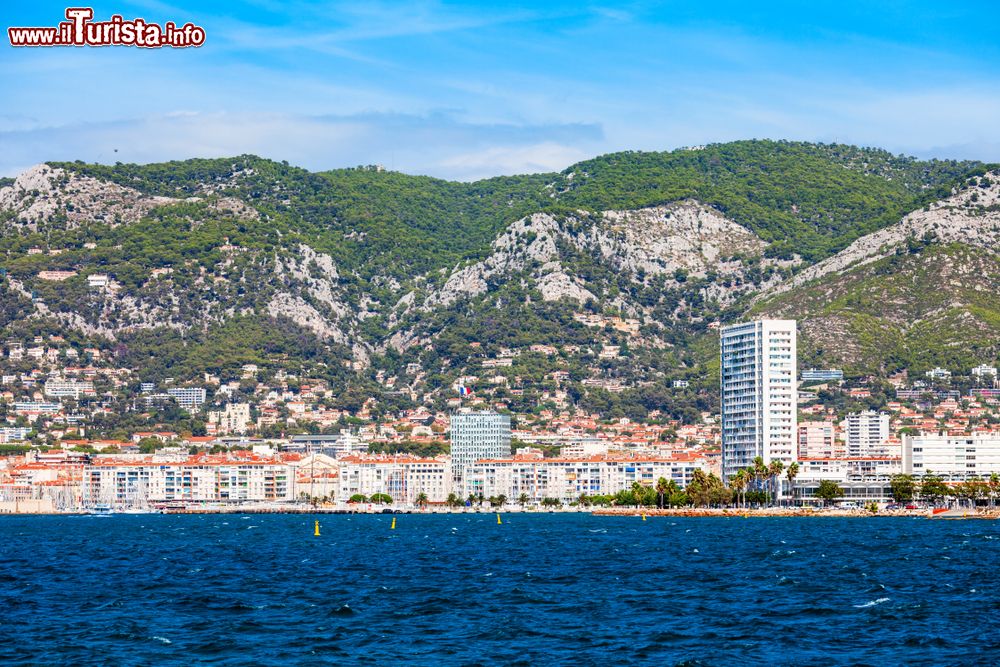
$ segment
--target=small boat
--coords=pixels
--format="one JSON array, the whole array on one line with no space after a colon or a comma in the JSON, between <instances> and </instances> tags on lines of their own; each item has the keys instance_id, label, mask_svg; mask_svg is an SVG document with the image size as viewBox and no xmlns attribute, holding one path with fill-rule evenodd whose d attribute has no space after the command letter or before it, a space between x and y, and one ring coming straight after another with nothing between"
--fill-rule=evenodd
<instances>
[{"instance_id":1,"label":"small boat","mask_svg":"<svg viewBox=\"0 0 1000 667\"><path fill-rule=\"evenodd\" d=\"M115 513L113 508L111 505L103 504L98 504L91 507L86 514L93 516L111 516Z\"/></svg>"}]
</instances>

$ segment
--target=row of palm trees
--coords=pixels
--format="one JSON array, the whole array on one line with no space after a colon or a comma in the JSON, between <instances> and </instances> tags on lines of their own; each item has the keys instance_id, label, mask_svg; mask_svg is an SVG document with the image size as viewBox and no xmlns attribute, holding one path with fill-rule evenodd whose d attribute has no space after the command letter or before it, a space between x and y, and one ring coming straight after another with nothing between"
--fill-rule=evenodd
<instances>
[{"instance_id":1,"label":"row of palm trees","mask_svg":"<svg viewBox=\"0 0 1000 667\"><path fill-rule=\"evenodd\" d=\"M761 456L757 456L751 465L737 472L730 481L728 490L716 475L696 471L689 486L684 490L674 481L661 477L652 490L655 494L657 508L664 508L690 504L703 505L727 505L732 496L738 496L743 507L747 505L747 491L754 489L762 491L766 488L775 501L778 494L777 482L783 472L792 489L800 467L794 461L786 469L782 461L776 460L766 464ZM580 505L604 504L604 500L612 504L633 504L630 500L643 505L642 497L651 491L636 481L631 489L605 499L580 495ZM466 504L482 506L485 502L494 508L502 508L508 501L508 497L503 494L486 498L483 494L470 493L464 501L457 493L450 493L445 504L452 509ZM415 499L416 505L424 509L430 503L426 493L420 492ZM523 492L516 501L523 509L532 499ZM542 502L547 506L555 504Z\"/></svg>"},{"instance_id":2,"label":"row of palm trees","mask_svg":"<svg viewBox=\"0 0 1000 667\"><path fill-rule=\"evenodd\" d=\"M782 460L775 460L765 464L763 457L757 456L753 461L752 465L738 471L730 481L730 488L742 497L742 505L746 507L746 492L750 487L763 490L766 486L775 502L778 494L778 480L784 472L789 484L790 488L794 490L794 481L798 474L799 468L798 464L793 461L786 469Z\"/></svg>"}]
</instances>

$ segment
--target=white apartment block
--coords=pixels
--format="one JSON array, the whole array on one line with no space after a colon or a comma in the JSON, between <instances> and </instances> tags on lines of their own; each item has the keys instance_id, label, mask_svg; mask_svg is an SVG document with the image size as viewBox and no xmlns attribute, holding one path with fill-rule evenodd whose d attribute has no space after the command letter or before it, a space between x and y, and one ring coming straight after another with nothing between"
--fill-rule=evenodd
<instances>
[{"instance_id":1,"label":"white apartment block","mask_svg":"<svg viewBox=\"0 0 1000 667\"><path fill-rule=\"evenodd\" d=\"M220 434L247 434L251 423L251 412L249 403L232 403L226 405L224 409L219 411L209 411L208 416L208 421L216 426L216 432Z\"/></svg>"},{"instance_id":2,"label":"white apartment block","mask_svg":"<svg viewBox=\"0 0 1000 667\"><path fill-rule=\"evenodd\" d=\"M12 442L21 441L25 439L32 429L27 427L0 427L0 444L6 444Z\"/></svg>"},{"instance_id":3,"label":"white apartment block","mask_svg":"<svg viewBox=\"0 0 1000 667\"><path fill-rule=\"evenodd\" d=\"M197 409L206 401L206 389L199 387L181 387L179 388L171 388L167 390L167 394L175 399L179 406L186 409Z\"/></svg>"},{"instance_id":4,"label":"white apartment block","mask_svg":"<svg viewBox=\"0 0 1000 667\"><path fill-rule=\"evenodd\" d=\"M904 473L918 476L931 473L951 481L960 481L968 479L988 477L994 473L1000 474L1000 433L952 436L948 435L924 435L916 436L904 435L902 449L902 467Z\"/></svg>"},{"instance_id":5,"label":"white apartment block","mask_svg":"<svg viewBox=\"0 0 1000 667\"><path fill-rule=\"evenodd\" d=\"M272 461L214 461L197 457L181 461L125 460L98 461L84 466L82 484L83 501L88 504L109 504L119 507L140 506L147 503L178 501L207 502L290 501L294 499L294 477L292 468L288 464Z\"/></svg>"},{"instance_id":6,"label":"white apartment block","mask_svg":"<svg viewBox=\"0 0 1000 667\"><path fill-rule=\"evenodd\" d=\"M422 492L430 503L444 503L453 489L451 460L447 457L428 459L409 457L366 457L348 456L340 460L337 501L346 501L358 493L368 496L378 493L389 494L395 504L415 505L418 497Z\"/></svg>"},{"instance_id":7,"label":"white apartment block","mask_svg":"<svg viewBox=\"0 0 1000 667\"><path fill-rule=\"evenodd\" d=\"M891 451L888 441L890 436L889 417L888 413L877 413L872 411L849 414L843 424L845 434L847 457L875 457L888 456L896 452Z\"/></svg>"},{"instance_id":8,"label":"white apartment block","mask_svg":"<svg viewBox=\"0 0 1000 667\"><path fill-rule=\"evenodd\" d=\"M797 459L797 402L796 379L797 349L796 324L794 320L760 320L723 327L720 331L722 442L722 473L727 481L739 470L751 465L755 457L761 456L766 463L779 459L787 465Z\"/></svg>"},{"instance_id":9,"label":"white apartment block","mask_svg":"<svg viewBox=\"0 0 1000 667\"><path fill-rule=\"evenodd\" d=\"M902 466L900 458L846 458L815 458L798 461L799 469L796 479L796 485L828 480L840 483L869 480L888 481L892 476L902 472Z\"/></svg>"},{"instance_id":10,"label":"white apartment block","mask_svg":"<svg viewBox=\"0 0 1000 667\"><path fill-rule=\"evenodd\" d=\"M798 425L798 459L819 458L834 458L842 455L836 437L836 428L832 422L803 422Z\"/></svg>"},{"instance_id":11,"label":"white apartment block","mask_svg":"<svg viewBox=\"0 0 1000 667\"><path fill-rule=\"evenodd\" d=\"M510 503L517 502L522 494L528 495L529 502L536 503L545 498L555 498L566 503L575 501L582 495L607 495L631 488L634 481L652 488L661 477L675 481L681 488L689 485L696 470L710 471L708 462L699 456L670 458L595 456L587 458L513 458L478 461L467 470L466 492L485 497L505 495Z\"/></svg>"},{"instance_id":12,"label":"white apartment block","mask_svg":"<svg viewBox=\"0 0 1000 667\"><path fill-rule=\"evenodd\" d=\"M91 396L95 394L94 386L92 382L67 379L51 378L44 383L44 392L46 396L57 398L70 397L77 400L86 395Z\"/></svg>"},{"instance_id":13,"label":"white apartment block","mask_svg":"<svg viewBox=\"0 0 1000 667\"><path fill-rule=\"evenodd\" d=\"M465 470L480 459L497 459L511 456L511 439L510 416L492 412L468 412L452 414L450 421L450 447L452 471L456 492L465 493L463 483Z\"/></svg>"}]
</instances>

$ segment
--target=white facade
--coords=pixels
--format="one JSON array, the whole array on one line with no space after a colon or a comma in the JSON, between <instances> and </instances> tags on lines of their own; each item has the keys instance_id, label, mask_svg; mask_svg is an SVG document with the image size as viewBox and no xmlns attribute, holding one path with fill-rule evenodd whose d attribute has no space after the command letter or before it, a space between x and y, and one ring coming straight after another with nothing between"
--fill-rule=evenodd
<instances>
[{"instance_id":1,"label":"white facade","mask_svg":"<svg viewBox=\"0 0 1000 667\"><path fill-rule=\"evenodd\" d=\"M597 456L583 459L562 458L546 459L539 458L480 460L467 470L466 492L485 497L505 495L510 503L516 502L523 493L533 504L545 498L555 498L566 503L575 501L582 495L609 495L631 488L635 481L652 488L660 477L675 481L681 488L689 485L696 470L710 471L707 461L701 458L638 458Z\"/></svg>"},{"instance_id":2,"label":"white facade","mask_svg":"<svg viewBox=\"0 0 1000 667\"><path fill-rule=\"evenodd\" d=\"M206 401L206 389L198 387L182 387L180 388L171 388L167 390L167 394L175 399L180 407L187 409L196 409Z\"/></svg>"},{"instance_id":3,"label":"white facade","mask_svg":"<svg viewBox=\"0 0 1000 667\"><path fill-rule=\"evenodd\" d=\"M892 454L887 443L890 433L889 415L885 413L877 413L873 411L865 411L860 413L849 414L843 424L845 433L847 456L852 457L873 457L886 456Z\"/></svg>"},{"instance_id":4,"label":"white facade","mask_svg":"<svg viewBox=\"0 0 1000 667\"><path fill-rule=\"evenodd\" d=\"M722 431L722 472L726 481L739 470L751 465L755 457L762 456L766 464L777 459L788 465L797 458L797 415L796 374L797 352L796 324L794 320L761 320L723 327L720 332Z\"/></svg>"},{"instance_id":5,"label":"white facade","mask_svg":"<svg viewBox=\"0 0 1000 667\"><path fill-rule=\"evenodd\" d=\"M450 447L452 471L455 484L456 492L465 493L463 483L465 470L480 459L498 459L511 456L511 432L509 415L487 412L470 413L456 413L450 417Z\"/></svg>"},{"instance_id":6,"label":"white facade","mask_svg":"<svg viewBox=\"0 0 1000 667\"><path fill-rule=\"evenodd\" d=\"M209 411L208 416L209 422L217 426L217 432L223 434L247 434L251 423L251 412L249 403L232 403L226 405L224 409L220 411Z\"/></svg>"},{"instance_id":7,"label":"white facade","mask_svg":"<svg viewBox=\"0 0 1000 667\"><path fill-rule=\"evenodd\" d=\"M924 435L916 436L904 435L902 450L903 473L923 476L931 472L948 480L959 481L972 478L988 477L994 473L1000 474L1000 433L952 436L946 435Z\"/></svg>"},{"instance_id":8,"label":"white facade","mask_svg":"<svg viewBox=\"0 0 1000 667\"><path fill-rule=\"evenodd\" d=\"M59 398L64 397L71 397L78 400L85 395L94 395L95 392L93 383L88 381L67 380L55 378L50 378L45 383L44 388L44 392L46 396Z\"/></svg>"},{"instance_id":9,"label":"white facade","mask_svg":"<svg viewBox=\"0 0 1000 667\"><path fill-rule=\"evenodd\" d=\"M100 461L84 466L82 488L84 501L89 504L111 504L117 506L133 507L153 502L180 501L207 502L274 501L290 501L294 499L294 479L291 466L275 461L210 461L193 458L182 461Z\"/></svg>"},{"instance_id":10,"label":"white facade","mask_svg":"<svg viewBox=\"0 0 1000 667\"><path fill-rule=\"evenodd\" d=\"M430 503L444 503L453 489L451 463L447 457L431 459L390 457L378 458L347 457L340 460L337 501L346 501L358 493L368 496L378 493L389 494L395 504L415 505L418 497L422 492Z\"/></svg>"},{"instance_id":11,"label":"white facade","mask_svg":"<svg viewBox=\"0 0 1000 667\"><path fill-rule=\"evenodd\" d=\"M893 476L903 471L900 458L884 457L886 458L825 458L803 459L798 462L799 468L795 483L804 482L830 480L839 483L863 480L878 480L887 481Z\"/></svg>"}]
</instances>

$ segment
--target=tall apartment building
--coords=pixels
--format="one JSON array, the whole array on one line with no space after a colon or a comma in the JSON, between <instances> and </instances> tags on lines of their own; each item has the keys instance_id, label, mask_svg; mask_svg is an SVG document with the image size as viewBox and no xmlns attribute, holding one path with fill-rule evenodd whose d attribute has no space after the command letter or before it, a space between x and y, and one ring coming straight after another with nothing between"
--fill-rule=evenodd
<instances>
[{"instance_id":1,"label":"tall apartment building","mask_svg":"<svg viewBox=\"0 0 1000 667\"><path fill-rule=\"evenodd\" d=\"M848 457L880 457L889 455L888 447L886 443L889 438L889 415L885 413L877 413L873 411L849 414L844 423L845 438Z\"/></svg>"},{"instance_id":2,"label":"tall apartment building","mask_svg":"<svg viewBox=\"0 0 1000 667\"><path fill-rule=\"evenodd\" d=\"M477 461L483 459L499 459L511 456L511 429L509 416L492 412L471 412L453 414L450 421L450 442L452 470L455 490L464 492L464 483L466 470Z\"/></svg>"},{"instance_id":3,"label":"tall apartment building","mask_svg":"<svg viewBox=\"0 0 1000 667\"><path fill-rule=\"evenodd\" d=\"M832 422L803 422L798 425L798 444L797 455L799 459L829 459L843 455L836 440L836 430Z\"/></svg>"},{"instance_id":4,"label":"tall apartment building","mask_svg":"<svg viewBox=\"0 0 1000 667\"><path fill-rule=\"evenodd\" d=\"M751 465L755 457L762 456L766 464L777 459L788 465L797 459L797 401L796 378L797 350L796 324L794 320L760 320L723 327L720 331L722 441L722 473L727 480L739 470Z\"/></svg>"}]
</instances>

